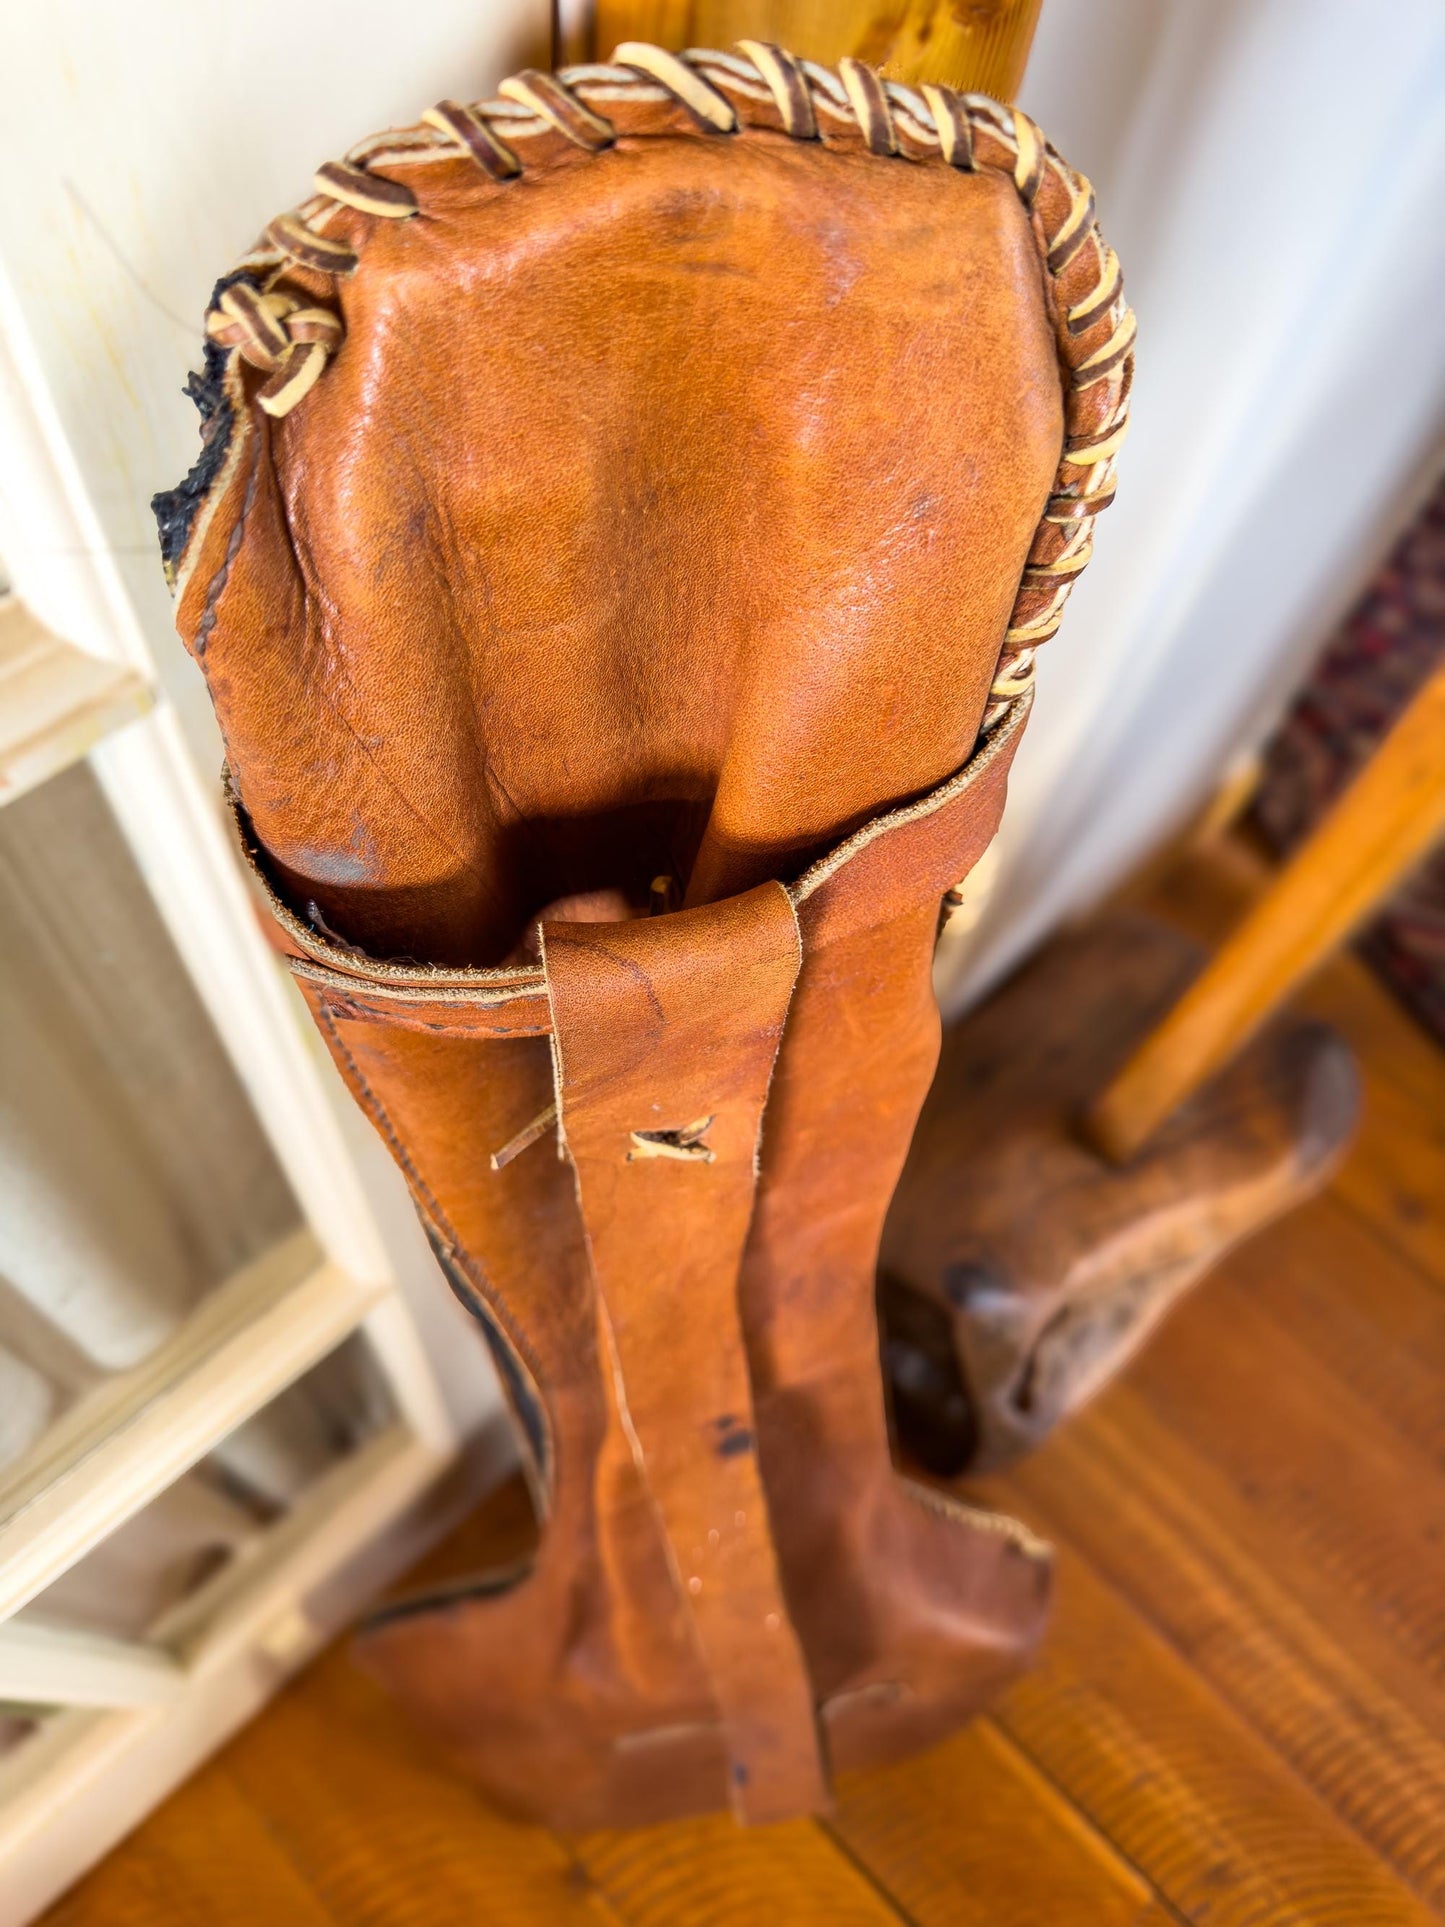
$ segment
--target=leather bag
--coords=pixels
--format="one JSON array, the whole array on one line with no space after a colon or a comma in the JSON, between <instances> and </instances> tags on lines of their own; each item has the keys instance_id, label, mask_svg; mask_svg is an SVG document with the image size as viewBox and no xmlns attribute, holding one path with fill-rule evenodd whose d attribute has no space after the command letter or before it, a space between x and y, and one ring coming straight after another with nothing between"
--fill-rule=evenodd
<instances>
[{"instance_id":1,"label":"leather bag","mask_svg":"<svg viewBox=\"0 0 1445 1927\"><path fill-rule=\"evenodd\" d=\"M240 835L328 1048L404 1173L444 1271L496 1358L543 1526L534 1560L381 1612L362 1638L367 1660L507 1808L566 1827L642 1822L723 1805L752 1822L824 1808L832 1773L905 1755L969 1717L1029 1656L1046 1610L1049 1553L1024 1527L905 1476L891 1459L873 1293L880 1230L939 1051L931 965L941 914L993 836L1030 699L1033 652L1054 630L1109 496L1127 407L1133 325L1088 190L1023 114L981 97L892 85L851 60L832 72L752 41L730 54L622 46L608 64L518 75L480 106L441 102L415 126L362 141L219 284L208 319L201 461L157 506L182 637L205 673L224 733Z\"/></svg>"}]
</instances>

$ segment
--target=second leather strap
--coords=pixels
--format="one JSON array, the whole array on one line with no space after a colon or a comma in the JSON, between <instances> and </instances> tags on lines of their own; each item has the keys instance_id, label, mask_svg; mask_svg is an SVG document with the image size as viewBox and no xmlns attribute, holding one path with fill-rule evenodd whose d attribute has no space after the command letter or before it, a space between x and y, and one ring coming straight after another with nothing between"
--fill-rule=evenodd
<instances>
[{"instance_id":1,"label":"second leather strap","mask_svg":"<svg viewBox=\"0 0 1445 1927\"><path fill-rule=\"evenodd\" d=\"M669 1548L673 1573L714 1689L726 1737L733 1806L749 1822L789 1817L828 1804L813 1690L783 1593L758 1457L745 1340L739 1321L738 1271L753 1209L761 1119L801 955L797 921L785 889L772 883L722 903L631 923L548 923L542 934L557 1056L561 1129L576 1175L598 1293L603 1357L611 1359L624 1426Z\"/></svg>"}]
</instances>

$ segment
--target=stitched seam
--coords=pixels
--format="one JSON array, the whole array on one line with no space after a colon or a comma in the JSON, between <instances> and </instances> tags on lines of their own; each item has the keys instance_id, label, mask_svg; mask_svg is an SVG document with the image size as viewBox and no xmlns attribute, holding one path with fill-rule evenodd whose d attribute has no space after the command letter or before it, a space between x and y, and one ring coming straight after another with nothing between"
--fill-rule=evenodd
<instances>
[{"instance_id":1,"label":"stitched seam","mask_svg":"<svg viewBox=\"0 0 1445 1927\"><path fill-rule=\"evenodd\" d=\"M1007 1540L1030 1558L1047 1562L1053 1558L1054 1547L1022 1522L1005 1513L972 1506L952 1498L936 1489L899 1475L899 1482L906 1496L928 1511L955 1523Z\"/></svg>"},{"instance_id":2,"label":"stitched seam","mask_svg":"<svg viewBox=\"0 0 1445 1927\"><path fill-rule=\"evenodd\" d=\"M404 1005L409 999L483 1010L504 1008L509 1002L546 996L551 1008L545 969L439 971L433 979L423 970L408 973L357 954L349 971L322 965L313 958L284 960L298 981L310 985L317 995ZM881 814L840 843L791 884L781 884L795 909L874 840L935 814L980 780L1025 724L1034 696L1028 686L1002 707L1005 712L962 768L942 784L917 800ZM322 947L275 894L261 867L234 793L231 798L242 855L264 890L271 913L291 937L314 953ZM359 1011L357 1021L395 1022L389 1011L376 1007ZM544 1034L519 1028L519 1035Z\"/></svg>"},{"instance_id":3,"label":"stitched seam","mask_svg":"<svg viewBox=\"0 0 1445 1927\"><path fill-rule=\"evenodd\" d=\"M506 1298L486 1276L457 1232L403 1145L383 1104L378 1098L323 1005L318 1008L318 1020L354 1082L394 1158L416 1194L422 1199L468 1280L505 1327L505 1335L527 1367L546 1431L553 1486L557 1480L557 1450L555 1430L542 1390L542 1375L535 1357L518 1330Z\"/></svg>"},{"instance_id":4,"label":"stitched seam","mask_svg":"<svg viewBox=\"0 0 1445 1927\"><path fill-rule=\"evenodd\" d=\"M242 445L249 447L250 461L240 512L227 540L226 550L217 571L208 584L202 614L196 628L192 651L198 662L204 657L234 562L240 550L258 486L260 442L253 430Z\"/></svg>"},{"instance_id":5,"label":"stitched seam","mask_svg":"<svg viewBox=\"0 0 1445 1927\"><path fill-rule=\"evenodd\" d=\"M937 813L980 780L1025 725L1032 705L1032 689L1026 689L1006 706L1004 724L997 726L959 772L922 798L876 817L814 864L787 891L795 907L803 902L865 848L883 836Z\"/></svg>"}]
</instances>

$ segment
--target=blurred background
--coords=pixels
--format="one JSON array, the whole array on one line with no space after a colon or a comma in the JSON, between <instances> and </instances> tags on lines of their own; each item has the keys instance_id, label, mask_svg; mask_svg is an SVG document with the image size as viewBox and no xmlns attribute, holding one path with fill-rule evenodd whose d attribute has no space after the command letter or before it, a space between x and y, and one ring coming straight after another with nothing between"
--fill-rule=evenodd
<instances>
[{"instance_id":1,"label":"blurred background","mask_svg":"<svg viewBox=\"0 0 1445 1927\"><path fill-rule=\"evenodd\" d=\"M465 1440L477 1480L506 1459L497 1396L467 1323L440 1288L397 1172L344 1095L266 949L232 865L217 803L220 744L200 676L174 636L149 502L195 459L197 419L183 392L215 275L304 192L317 161L445 96L484 98L503 74L607 37L607 10L535 0L429 0L399 13L381 0L48 0L11 8L0 160L0 923L0 1612L0 1857L75 1774L75 1748L119 1745L118 1704L137 1752L131 1817L323 1637L375 1577L344 1577ZM1177 836L1265 748L1322 647L1424 506L1439 475L1445 414L1445 12L1429 0L1044 0L1019 102L1092 183L1140 325L1131 437L1091 566L1047 649L987 893L942 951L940 994L955 1014ZM125 1647L151 1632L239 1609L238 1569L256 1575L252 1621L273 1644L238 1685L235 1643L210 1646L214 1699L187 1742L159 1740L140 1715L177 1691ZM368 1450L353 1524L306 1572L337 1577L332 1604L295 1623L303 1590L271 1534L310 1491ZM47 1695L77 1632L112 1665L108 1684ZM628 34L662 39L679 10L707 46L708 8L631 8ZM115 1476L95 1474L97 1452L132 1434L143 1442ZM115 1837L128 1809L112 1800L96 1836ZM1308 815L1275 805L1282 844ZM13 1765L48 1722L51 1751ZM759 28L731 7L728 39Z\"/></svg>"}]
</instances>

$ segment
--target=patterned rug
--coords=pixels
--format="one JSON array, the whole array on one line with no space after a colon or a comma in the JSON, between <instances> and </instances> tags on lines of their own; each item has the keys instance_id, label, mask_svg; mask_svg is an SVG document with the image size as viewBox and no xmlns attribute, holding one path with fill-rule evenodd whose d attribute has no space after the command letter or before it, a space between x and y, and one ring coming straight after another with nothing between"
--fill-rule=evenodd
<instances>
[{"instance_id":1,"label":"patterned rug","mask_svg":"<svg viewBox=\"0 0 1445 1927\"><path fill-rule=\"evenodd\" d=\"M1445 655L1445 484L1444 480L1347 619L1330 640L1266 754L1265 772L1252 814L1256 826L1277 853L1286 853L1298 843L1369 756L1400 712ZM1360 953L1425 1026L1445 1044L1445 845L1440 845L1356 942Z\"/></svg>"}]
</instances>

